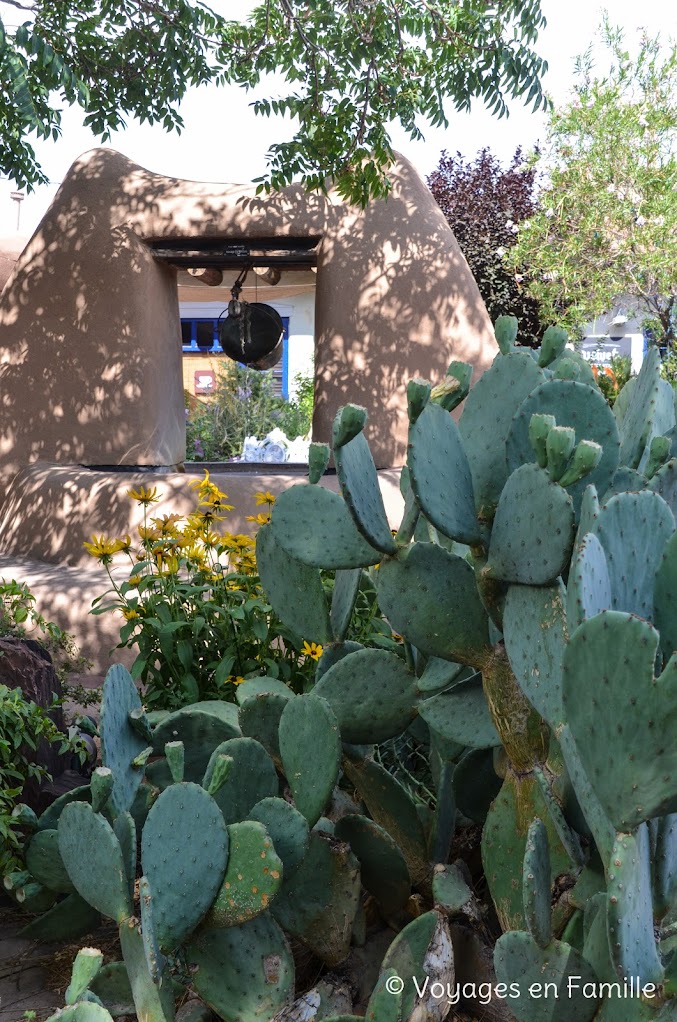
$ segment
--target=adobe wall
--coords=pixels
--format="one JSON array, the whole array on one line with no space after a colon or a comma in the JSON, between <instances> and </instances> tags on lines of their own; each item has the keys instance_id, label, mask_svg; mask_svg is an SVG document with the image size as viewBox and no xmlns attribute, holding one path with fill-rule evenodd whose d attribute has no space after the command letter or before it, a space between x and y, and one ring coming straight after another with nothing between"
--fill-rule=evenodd
<instances>
[{"instance_id":1,"label":"adobe wall","mask_svg":"<svg viewBox=\"0 0 677 1022\"><path fill-rule=\"evenodd\" d=\"M5 484L26 465L39 461L62 465L178 465L185 459L184 418L179 319L175 272L154 259L148 243L170 238L319 237L316 301L316 399L313 432L316 439L329 439L335 410L347 400L366 405L370 413L368 434L378 468L402 465L406 449L407 424L405 386L413 375L439 379L452 357L475 363L477 377L490 363L496 351L490 322L474 281L452 233L426 186L408 162L401 159L392 172L394 188L387 202L373 202L365 212L347 206L334 194L319 197L294 186L269 197L255 197L254 186L201 184L152 174L107 148L87 153L72 166L44 219L18 261L0 299L0 478Z\"/></svg>"}]
</instances>

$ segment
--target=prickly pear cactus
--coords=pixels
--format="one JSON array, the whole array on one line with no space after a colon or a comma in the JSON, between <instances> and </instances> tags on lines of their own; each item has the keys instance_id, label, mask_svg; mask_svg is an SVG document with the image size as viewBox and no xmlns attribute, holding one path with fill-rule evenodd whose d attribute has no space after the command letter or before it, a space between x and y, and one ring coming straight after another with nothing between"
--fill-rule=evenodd
<instances>
[{"instance_id":1,"label":"prickly pear cactus","mask_svg":"<svg viewBox=\"0 0 677 1022\"><path fill-rule=\"evenodd\" d=\"M168 1022L174 1011L173 981L187 984L226 1022L361 1018L384 1022L442 1022L450 1008L455 977L483 979L520 1022L667 1022L677 1009L677 653L677 581L675 415L653 351L611 412L589 367L558 328L549 329L538 352L519 347L517 321L502 316L496 330L500 353L472 390L469 368L455 362L444 379L409 383L409 456L400 482L406 506L400 523L388 523L368 442L368 411L348 405L337 413L331 446L342 495L320 485L331 455L327 446L314 447L309 482L285 490L260 536L261 575L272 606L293 633L308 628L325 647L312 691L299 696L278 679L250 678L239 688L239 707L208 703L183 708L150 728L119 668L108 689L121 695L106 715L107 775L39 820L28 858L55 904L38 923L63 927L66 907L95 909L117 920L128 983L139 1019ZM400 647L369 648L346 639L365 575ZM295 1001L295 959L305 955L316 966L350 978L347 998L324 998L319 985ZM76 982L78 1004L107 1005L103 966L86 991ZM472 1013L487 1007L461 982L461 1008ZM76 849L86 834L91 851L86 862ZM140 832L141 862L135 863L134 827ZM486 889L492 904L480 908L476 894ZM143 904L133 901L135 869Z\"/></svg>"}]
</instances>

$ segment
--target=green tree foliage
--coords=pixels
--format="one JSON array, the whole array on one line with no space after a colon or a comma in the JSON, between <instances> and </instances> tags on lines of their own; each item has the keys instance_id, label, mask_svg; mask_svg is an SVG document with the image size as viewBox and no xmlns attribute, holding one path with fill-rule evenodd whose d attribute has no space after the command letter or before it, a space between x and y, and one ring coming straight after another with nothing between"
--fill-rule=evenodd
<instances>
[{"instance_id":1,"label":"green tree foliage","mask_svg":"<svg viewBox=\"0 0 677 1022\"><path fill-rule=\"evenodd\" d=\"M510 251L512 267L529 269L530 291L550 318L574 329L610 309L618 298L628 298L630 306L638 307L653 324L653 332L659 343L675 343L677 290L677 46L661 46L660 37L641 36L637 53L626 48L621 31L605 23L602 30L610 65L604 77L594 75L592 49L577 60L573 100L552 113L548 141L540 161L546 172L539 213L520 231L518 244Z\"/></svg>"},{"instance_id":2,"label":"green tree foliage","mask_svg":"<svg viewBox=\"0 0 677 1022\"><path fill-rule=\"evenodd\" d=\"M544 21L539 0L505 0L500 4L479 0L263 0L246 19L227 20L201 3L175 0L7 0L26 19L16 28L0 28L0 170L23 187L45 181L29 137L59 138L61 106L77 104L83 107L85 123L104 141L130 117L178 130L182 123L178 105L187 88L210 81L235 83L250 90L270 72L279 72L289 87L278 99L258 99L253 106L259 114L282 113L295 118L298 129L291 140L271 147L268 184L277 188L300 176L309 187L323 189L326 177L334 177L342 194L364 204L370 196L387 194L389 184L385 169L393 156L386 122L398 119L415 139L420 135L419 120L445 125L445 99L462 111L478 96L499 117L507 112L507 99L519 97L538 108L546 104L540 81L547 66L533 48Z\"/></svg>"},{"instance_id":3,"label":"green tree foliage","mask_svg":"<svg viewBox=\"0 0 677 1022\"><path fill-rule=\"evenodd\" d=\"M476 281L490 317L494 322L500 315L515 315L519 321L520 343L539 345L546 324L541 321L538 302L527 292L524 275L515 273L506 266L505 257L516 242L520 223L535 214L537 208L534 192L535 168L527 164L521 149L517 149L508 167L504 168L498 158L485 148L470 162L459 153L454 156L442 153L438 167L428 179L428 185L455 235Z\"/></svg>"}]
</instances>

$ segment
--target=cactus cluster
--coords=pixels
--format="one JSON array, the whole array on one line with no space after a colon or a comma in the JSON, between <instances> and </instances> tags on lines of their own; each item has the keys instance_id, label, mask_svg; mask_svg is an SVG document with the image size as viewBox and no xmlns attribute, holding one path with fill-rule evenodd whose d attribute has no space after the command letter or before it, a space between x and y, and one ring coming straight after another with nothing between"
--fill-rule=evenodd
<instances>
[{"instance_id":1,"label":"cactus cluster","mask_svg":"<svg viewBox=\"0 0 677 1022\"><path fill-rule=\"evenodd\" d=\"M193 989L223 1020L353 1019L352 1009L380 1022L443 1019L450 1009L413 978L454 985L453 942L464 925L489 931L462 867L448 863L457 828L481 823L483 868L501 933L494 950L495 979L518 1022L662 1022L675 1016L677 984L677 634L677 467L673 395L659 375L658 353L650 348L640 373L609 410L586 364L556 328L548 331L538 352L516 346L517 323L504 316L495 325L501 353L471 391L469 367L454 362L442 384L416 380L409 385L409 457L402 478L405 514L393 537L365 435L366 411L349 405L337 414L331 448L314 444L308 482L284 491L257 537L257 563L272 606L290 631L324 644L313 690L299 696L277 679L250 678L237 688L238 707L200 702L154 721L143 714L130 677L115 667L105 683L102 727L104 765L89 788L59 801L39 821L28 851L28 869L55 903L26 933L58 937L81 916L84 933L98 912L118 923L125 968L80 961L62 1021L99 1022L126 1000L148 1022L173 1018L175 987ZM359 1008L320 983L295 1003L293 937L332 970L369 946L376 916L390 933L363 971L368 988ZM414 729L426 748L437 798L434 811L421 807L373 755L374 746ZM403 636L402 655L345 641L347 625L365 571L391 627ZM341 496L318 485L333 452ZM332 591L321 581L320 570L336 572ZM403 990L392 993L393 976L405 979Z\"/></svg>"}]
</instances>

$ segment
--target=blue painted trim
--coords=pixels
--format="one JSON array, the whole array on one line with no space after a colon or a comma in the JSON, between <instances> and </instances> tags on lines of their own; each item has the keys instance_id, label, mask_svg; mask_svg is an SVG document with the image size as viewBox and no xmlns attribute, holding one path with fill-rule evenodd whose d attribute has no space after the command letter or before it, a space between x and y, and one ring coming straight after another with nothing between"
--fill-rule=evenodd
<instances>
[{"instance_id":1,"label":"blue painted trim","mask_svg":"<svg viewBox=\"0 0 677 1022\"><path fill-rule=\"evenodd\" d=\"M289 317L281 317L284 326L283 341L282 369L281 390L282 396L285 400L289 400Z\"/></svg>"}]
</instances>

